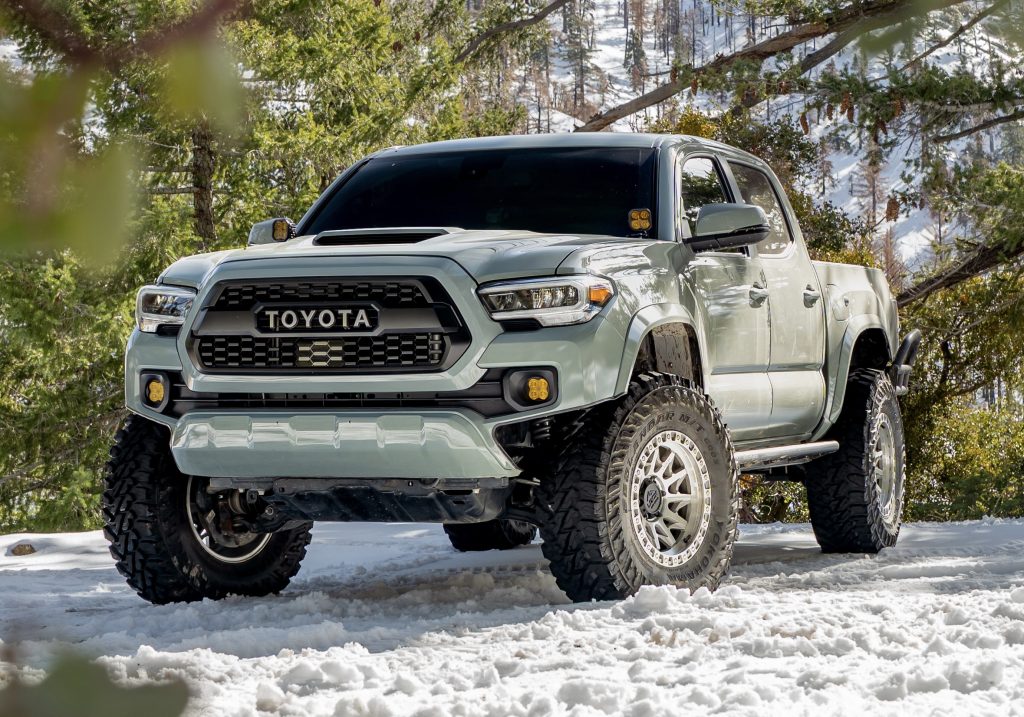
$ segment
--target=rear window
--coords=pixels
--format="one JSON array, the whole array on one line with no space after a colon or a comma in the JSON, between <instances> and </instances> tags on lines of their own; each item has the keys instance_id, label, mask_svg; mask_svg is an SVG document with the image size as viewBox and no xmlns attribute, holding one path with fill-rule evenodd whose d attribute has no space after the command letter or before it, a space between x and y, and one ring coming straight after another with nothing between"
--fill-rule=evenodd
<instances>
[{"instance_id":1,"label":"rear window","mask_svg":"<svg viewBox=\"0 0 1024 717\"><path fill-rule=\"evenodd\" d=\"M303 233L314 234L330 230L381 227L434 226L470 229L505 229L555 233L636 236L629 226L629 210L645 208L655 212L656 152L649 148L495 149L491 150L373 158L336 189L322 208L303 229Z\"/></svg>"}]
</instances>

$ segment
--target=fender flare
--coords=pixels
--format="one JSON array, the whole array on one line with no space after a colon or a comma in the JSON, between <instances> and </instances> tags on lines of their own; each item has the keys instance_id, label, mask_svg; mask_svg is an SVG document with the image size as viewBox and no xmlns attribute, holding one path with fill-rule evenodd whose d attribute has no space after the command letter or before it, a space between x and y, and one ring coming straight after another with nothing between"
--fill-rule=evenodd
<instances>
[{"instance_id":1,"label":"fender flare","mask_svg":"<svg viewBox=\"0 0 1024 717\"><path fill-rule=\"evenodd\" d=\"M892 358L891 338L881 317L875 314L859 314L851 318L844 333L838 356L834 365L829 367L830 375L826 376L828 392L831 397L826 408L825 417L829 425L834 424L839 417L843 406L854 348L862 335L869 330L879 330L884 334L887 353L885 362L887 366ZM816 435L821 431L815 431Z\"/></svg>"},{"instance_id":2,"label":"fender flare","mask_svg":"<svg viewBox=\"0 0 1024 717\"><path fill-rule=\"evenodd\" d=\"M703 351L704 341L700 324L690 312L679 304L661 303L646 306L634 315L626 331L625 343L615 389L617 395L623 394L627 391L633 368L639 355L642 343L653 329L670 324L682 324L693 330L697 337L698 351ZM702 354L699 358L701 367L707 366Z\"/></svg>"}]
</instances>

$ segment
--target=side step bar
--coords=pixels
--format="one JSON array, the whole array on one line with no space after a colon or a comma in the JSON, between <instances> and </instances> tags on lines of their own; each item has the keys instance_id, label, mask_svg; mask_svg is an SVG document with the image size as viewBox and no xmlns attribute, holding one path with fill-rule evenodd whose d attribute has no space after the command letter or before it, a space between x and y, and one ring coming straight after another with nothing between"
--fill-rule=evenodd
<instances>
[{"instance_id":1,"label":"side step bar","mask_svg":"<svg viewBox=\"0 0 1024 717\"><path fill-rule=\"evenodd\" d=\"M736 451L735 455L741 472L753 472L782 466L802 464L824 455L838 451L840 444L836 441L822 441L818 442Z\"/></svg>"}]
</instances>

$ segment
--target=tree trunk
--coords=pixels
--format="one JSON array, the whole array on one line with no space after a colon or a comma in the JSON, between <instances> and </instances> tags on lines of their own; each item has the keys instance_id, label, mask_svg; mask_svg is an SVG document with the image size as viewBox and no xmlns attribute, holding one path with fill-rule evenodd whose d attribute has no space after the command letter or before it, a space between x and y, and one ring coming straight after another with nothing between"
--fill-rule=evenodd
<instances>
[{"instance_id":1,"label":"tree trunk","mask_svg":"<svg viewBox=\"0 0 1024 717\"><path fill-rule=\"evenodd\" d=\"M192 129L192 160L191 165L195 231L199 239L199 250L207 251L216 240L213 210L213 177L215 169L216 157L213 148L213 138L209 123L203 119Z\"/></svg>"}]
</instances>

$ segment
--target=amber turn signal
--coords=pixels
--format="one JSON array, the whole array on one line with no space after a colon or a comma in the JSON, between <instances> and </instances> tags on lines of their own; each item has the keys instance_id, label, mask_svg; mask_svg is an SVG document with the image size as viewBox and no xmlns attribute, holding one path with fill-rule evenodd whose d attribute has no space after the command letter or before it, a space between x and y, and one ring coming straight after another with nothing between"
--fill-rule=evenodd
<instances>
[{"instance_id":1,"label":"amber turn signal","mask_svg":"<svg viewBox=\"0 0 1024 717\"><path fill-rule=\"evenodd\" d=\"M604 306L610 300L614 293L610 285L604 284L589 286L587 296L589 302L597 306Z\"/></svg>"}]
</instances>

